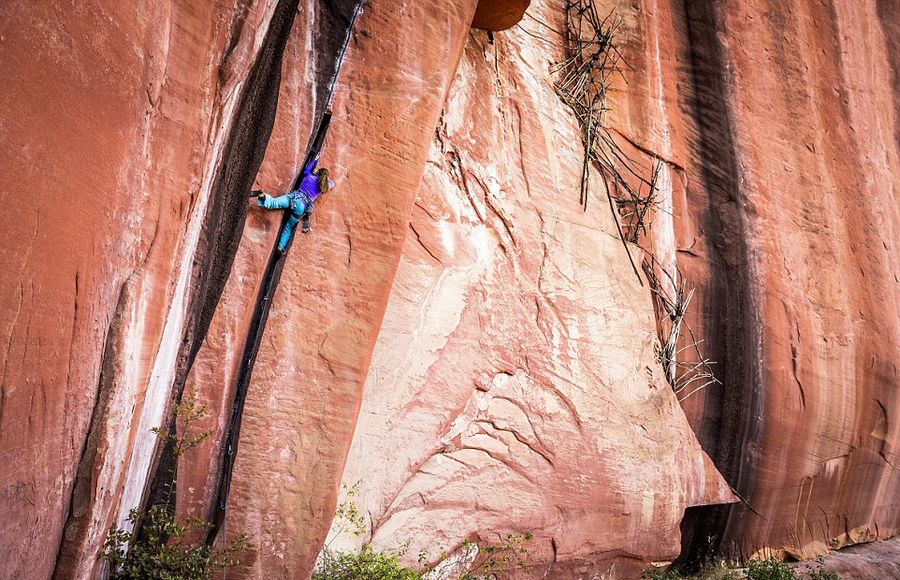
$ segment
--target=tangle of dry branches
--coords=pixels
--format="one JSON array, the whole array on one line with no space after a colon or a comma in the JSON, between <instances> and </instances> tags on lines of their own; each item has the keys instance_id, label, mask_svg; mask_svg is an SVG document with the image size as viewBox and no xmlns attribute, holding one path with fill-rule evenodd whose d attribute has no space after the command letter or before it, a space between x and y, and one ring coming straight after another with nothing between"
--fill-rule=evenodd
<instances>
[{"instance_id":1,"label":"tangle of dry branches","mask_svg":"<svg viewBox=\"0 0 900 580\"><path fill-rule=\"evenodd\" d=\"M618 77L627 84L622 68L627 66L614 41L624 19L611 13L601 17L593 0L568 0L566 4L566 26L563 32L534 17L529 18L564 39L565 57L549 69L557 77L553 85L558 96L572 111L579 123L584 151L580 188L579 202L586 212L589 195L591 167L596 163L602 175L608 201L619 235L634 271L643 286L643 280L636 266L629 244L639 246L640 240L648 237L649 222L656 211L660 211L656 198L662 160L654 159L649 178L639 164L626 153L610 127L608 97L614 78ZM694 293L685 289L684 278L674 265L672 272L658 263L653 253L641 248L645 257L643 266L660 320L657 324L661 345L658 355L668 381L681 402L709 385L720 383L712 371L713 362L703 355L698 341L684 319ZM679 360L679 356L687 352L690 362ZM541 37L522 28L528 35Z\"/></svg>"}]
</instances>

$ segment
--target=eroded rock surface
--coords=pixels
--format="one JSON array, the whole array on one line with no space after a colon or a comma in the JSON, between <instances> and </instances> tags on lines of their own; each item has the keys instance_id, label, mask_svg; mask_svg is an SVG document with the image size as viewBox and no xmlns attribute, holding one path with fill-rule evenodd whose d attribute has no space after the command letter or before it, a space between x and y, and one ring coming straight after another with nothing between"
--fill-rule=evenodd
<instances>
[{"instance_id":1,"label":"eroded rock surface","mask_svg":"<svg viewBox=\"0 0 900 580\"><path fill-rule=\"evenodd\" d=\"M899 433L897 402L900 302L898 243L900 239L897 187L900 170L896 136L896 52L889 47L898 16L878 3L745 2L737 4L689 3L683 11L647 10L635 15L636 38L630 47L645 55L631 58L640 70L658 68L676 74L678 105L681 123L670 125L685 145L683 197L674 196L677 257L689 283L697 289L693 328L699 332L723 382L721 389L706 389L685 404L701 443L746 503L698 515L695 539L716 535L714 542L728 555L749 556L765 548L808 557L845 544L896 535L900 517L896 441ZM666 53L666 37L674 38L677 67L656 64L655 54ZM631 135L642 147L655 151L653 127ZM647 84L645 100L635 91L628 100L653 103L653 84ZM661 51L653 45L654 29L661 40ZM651 117L636 110L628 118Z\"/></svg>"},{"instance_id":2,"label":"eroded rock surface","mask_svg":"<svg viewBox=\"0 0 900 580\"><path fill-rule=\"evenodd\" d=\"M472 34L432 143L425 178L414 207L402 259L366 383L365 400L344 479L346 486L360 485L357 501L371 526L371 541L387 549L409 542L408 553L454 551L465 538L489 545L509 533L532 532L530 577L569 577L602 574L638 576L643 561L674 559L680 551L678 528L685 507L735 500L697 442L655 358L657 344L650 294L630 269L598 177L585 213L578 201L581 155L578 126L553 91L546 65L558 55L518 32L496 36L492 45L485 33ZM530 9L552 20L560 5L540 2Z\"/></svg>"},{"instance_id":3,"label":"eroded rock surface","mask_svg":"<svg viewBox=\"0 0 900 580\"><path fill-rule=\"evenodd\" d=\"M110 525L121 522L142 501L151 474L156 441L149 428L162 424L183 362L191 350L207 304L217 302L218 283L202 267L215 263L227 271L229 234L244 224L221 210L231 193L252 183L266 138L266 107L275 103L247 100L248 81L273 19L294 15L277 2L261 2L245 9L216 2L187 6L167 2L127 9L99 0L71 7L52 2L9 2L2 7L3 115L2 148L4 181L2 227L2 324L5 344L0 411L0 453L6 466L0 476L0 540L4 545L3 575L18 577L85 577L97 566L96 554ZM244 130L239 158L232 157L235 131ZM254 119L252 128L241 124L239 109Z\"/></svg>"},{"instance_id":4,"label":"eroded rock surface","mask_svg":"<svg viewBox=\"0 0 900 580\"><path fill-rule=\"evenodd\" d=\"M308 574L325 537L336 502L337 489L361 400L362 386L404 240L407 221L424 166L430 139L475 9L475 2L449 3L440 10L421 4L399 12L387 3L367 4L360 15L336 88L332 124L320 162L336 175L336 190L317 203L313 233L298 237L285 263L248 392L228 512L228 530L247 533L255 546L242 573L250 577L302 577ZM261 262L252 258L255 253L270 251L276 219L252 210L238 264L248 268L246 279L230 281L223 303L229 306L213 325L227 336L240 336L246 322L240 308L252 308ZM302 98L287 102L281 109L259 183L268 188L284 190L290 186L309 131L309 103ZM306 57L303 44L297 43L285 60L286 91L296 94ZM201 464L197 487L187 490L196 509L207 509L212 500L205 462ZM201 357L205 368L212 368L223 350L210 339ZM414 28L418 35L386 35L376 31ZM203 391L209 389L198 374L195 384ZM390 62L392 66L371 66L371 62ZM208 465L217 465L214 452Z\"/></svg>"},{"instance_id":5,"label":"eroded rock surface","mask_svg":"<svg viewBox=\"0 0 900 580\"><path fill-rule=\"evenodd\" d=\"M703 553L707 541L727 555L745 556L768 551L810 557L842 545L895 535L897 526L896 409L898 334L898 233L895 56L889 49L896 14L883 5L815 7L767 3L606 4L625 19L618 35L628 67L612 98L614 133L646 176L655 161L664 163L658 192L662 209L643 246L678 266L686 287L695 290L689 322L722 383L685 398L684 406L700 442L745 501L728 507L689 509L685 554ZM467 56L451 95L411 223L410 234L366 387L366 400L344 483L359 482L376 543L453 546L464 538L488 541L493 530L536 530L546 543L559 505L543 498L563 483L536 456L533 425L509 419L513 411L493 408L497 397L527 402L542 380L579 382L577 356L551 371L521 363L525 355L550 356L528 340L530 259L553 264L555 254L546 250L547 220L576 198L577 135L548 88L547 63L558 60L553 30L563 26L558 3L538 2L528 12L540 18L522 30L470 40ZM573 339L568 320L613 307L614 290L636 301L618 308L641 313L640 288L613 288L561 301L559 284L586 290L590 266L582 262L553 289L556 310L533 307L577 345L593 339L608 352L622 346L593 325ZM623 286L631 267L610 247L596 250L597 268ZM583 472L601 471L607 491L626 478L584 450L577 451ZM627 433L613 431L618 407L604 413L604 443L635 451ZM541 564L601 548L597 533L582 543L567 529L578 549L539 555ZM679 549L660 545L636 547L640 558L665 558ZM602 385L616 364L602 358L588 383ZM530 222L517 194L541 210L542 228ZM583 241L553 238L574 259ZM571 446L578 439L570 434L546 439ZM604 213L589 211L594 227L604 228ZM633 321L614 334L650 328ZM478 221L492 234L478 242ZM541 500L521 491L534 485ZM522 414L538 413L526 403Z\"/></svg>"},{"instance_id":6,"label":"eroded rock surface","mask_svg":"<svg viewBox=\"0 0 900 580\"><path fill-rule=\"evenodd\" d=\"M598 2L624 19L617 36L627 67L611 96L613 133L640 173L662 165L654 224L631 250L639 263L646 249L696 293L687 319L723 382L677 402L657 361L654 304L629 265L597 174L586 214L579 208L580 136L574 119L553 93L548 65L562 57L563 0L408 2L369 0L355 29L333 103L335 115L323 156L339 187L318 205L313 233L299 237L286 261L248 393L225 535L246 532L256 547L238 574L254 578L305 577L325 539L341 483L355 484L376 546L453 550L464 538L490 544L498 533L531 531L533 575L633 577L646 562L677 557L681 519L686 557L714 550L741 557L768 550L807 558L838 546L895 535L900 519L896 442L900 304L898 242L898 13L892 2ZM149 428L166 424L182 383L210 407L213 437L182 462L177 492L180 513L211 517L222 464L222 445L254 301L280 217L245 206L250 183L276 192L290 187L323 106L346 1L159 2L126 10L105 0L66 6L51 2L5 2L0 11L2 213L0 217L0 327L4 346L0 384L0 530L2 577L86 577L102 571L95 559L107 529L160 488L159 447ZM285 79L271 137L279 69Z\"/></svg>"}]
</instances>

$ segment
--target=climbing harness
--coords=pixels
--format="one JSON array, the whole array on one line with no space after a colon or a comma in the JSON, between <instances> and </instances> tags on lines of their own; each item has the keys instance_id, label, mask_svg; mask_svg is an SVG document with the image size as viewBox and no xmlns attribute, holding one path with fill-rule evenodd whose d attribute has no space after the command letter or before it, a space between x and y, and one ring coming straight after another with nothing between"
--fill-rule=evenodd
<instances>
[{"instance_id":1,"label":"climbing harness","mask_svg":"<svg viewBox=\"0 0 900 580\"><path fill-rule=\"evenodd\" d=\"M290 207L291 212L297 215L304 215L312 205L312 201L307 194L300 190L296 190L289 193ZM298 211L298 205L303 205L303 211Z\"/></svg>"}]
</instances>

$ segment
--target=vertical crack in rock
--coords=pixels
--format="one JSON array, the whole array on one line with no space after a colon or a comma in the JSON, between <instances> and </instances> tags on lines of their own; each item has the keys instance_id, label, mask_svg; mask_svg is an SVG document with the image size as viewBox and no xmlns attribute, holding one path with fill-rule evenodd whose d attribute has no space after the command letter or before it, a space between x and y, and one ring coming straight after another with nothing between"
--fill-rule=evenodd
<instances>
[{"instance_id":1,"label":"vertical crack in rock","mask_svg":"<svg viewBox=\"0 0 900 580\"><path fill-rule=\"evenodd\" d=\"M244 90L235 112L231 131L211 188L211 198L201 227L202 233L196 250L191 283L192 293L189 311L192 315L186 327L177 361L172 399L180 401L186 379L208 329L229 275L242 235L247 213L247 194L259 170L273 128L281 82L281 65L283 53L296 15L299 0L280 0L274 10L263 42L249 75L244 84ZM152 505L161 501L171 485L174 493L175 460L170 444L162 450L154 474L147 504ZM232 24L232 33L239 34L245 14L239 13ZM168 430L174 432L175 416L170 416Z\"/></svg>"},{"instance_id":2,"label":"vertical crack in rock","mask_svg":"<svg viewBox=\"0 0 900 580\"><path fill-rule=\"evenodd\" d=\"M209 200L199 220L199 236L194 249L186 256L190 276L184 298L184 325L176 328L180 335L172 373L174 380L166 387L165 400L179 400L184 383L222 293L243 231L247 208L246 195L259 169L273 127L281 77L280 72L282 56L297 9L298 0L280 0L274 9L266 34L247 79L239 84L243 89L230 120L228 134L209 189ZM115 403L116 383L121 372L122 360L128 349L124 334L128 332L128 317L135 298L131 286L139 280L133 276L122 286L114 315L108 330L97 395L77 467L66 519L57 552L53 578L67 578L78 574L79 564L94 558L97 547L96 534L105 530L104 520L110 514L91 511L92 499L113 490L99 488L101 475L108 469L116 471L130 465L125 457L115 457L116 449L108 449L111 416ZM164 449L156 467L151 457L145 481L153 479L146 502L154 503L171 480L172 449ZM232 24L231 51L240 33L247 13L239 12ZM115 509L126 515L135 502L124 492ZM183 308L174 299L170 309ZM222 64L223 71L228 67L226 52ZM174 416L169 423L174 429Z\"/></svg>"},{"instance_id":3,"label":"vertical crack in rock","mask_svg":"<svg viewBox=\"0 0 900 580\"><path fill-rule=\"evenodd\" d=\"M257 298L237 378L234 398L224 444L224 455L220 464L213 525L206 539L207 543L212 544L225 524L227 513L227 504L239 438L244 404L260 342L265 328L272 299L283 269L284 261L273 254L268 261ZM320 48L316 52L314 65L316 73L314 112L312 116L316 129L310 136L307 157L303 164L321 147L329 119L325 115L331 99L343 56L350 39L354 22L364 0L322 0L315 22L317 34L314 45ZM302 177L302 165L292 186L298 187ZM289 217L286 212L282 222L282 228ZM286 250L292 247L292 239Z\"/></svg>"},{"instance_id":4,"label":"vertical crack in rock","mask_svg":"<svg viewBox=\"0 0 900 580\"><path fill-rule=\"evenodd\" d=\"M127 327L126 314L131 302L130 288L133 276L121 285L113 316L108 326L102 358L97 395L91 415L88 433L83 444L72 489L68 513L59 545L53 575L53 579L68 578L76 567L89 531L90 505L91 496L96 493L96 478L99 474L96 468L97 457L100 452L101 438L105 434L110 402L113 393L117 367L122 355L123 333Z\"/></svg>"},{"instance_id":5,"label":"vertical crack in rock","mask_svg":"<svg viewBox=\"0 0 900 580\"><path fill-rule=\"evenodd\" d=\"M701 178L709 194L706 224L710 239L711 275L704 332L713 348L709 357L717 362L724 388L711 391L707 396L704 415L710 419L697 433L699 441L733 489L743 498L751 498L754 478L753 466L748 463L747 446L757 443L763 428L758 410L762 406L760 386L755 374L757 338L754 328L747 243L739 189L738 167L732 133L731 111L727 99L727 72L718 35L719 25L716 3L711 0L683 3L693 93L688 106L695 118L696 130L693 146L702 169ZM730 504L687 508L682 525L682 562L703 561L708 554L717 553L722 545L733 510L739 509Z\"/></svg>"}]
</instances>

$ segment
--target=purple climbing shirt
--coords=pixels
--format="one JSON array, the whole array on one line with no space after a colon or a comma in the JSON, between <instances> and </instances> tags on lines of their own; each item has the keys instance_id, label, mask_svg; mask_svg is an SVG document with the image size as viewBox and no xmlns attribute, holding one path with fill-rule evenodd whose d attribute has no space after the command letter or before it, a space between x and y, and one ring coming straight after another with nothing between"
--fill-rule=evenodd
<instances>
[{"instance_id":1,"label":"purple climbing shirt","mask_svg":"<svg viewBox=\"0 0 900 580\"><path fill-rule=\"evenodd\" d=\"M312 159L304 169L302 179L298 190L302 192L308 197L311 202L319 196L320 192L317 181L318 177L312 173L317 164L317 159ZM333 181L329 179L329 186L334 187Z\"/></svg>"}]
</instances>

